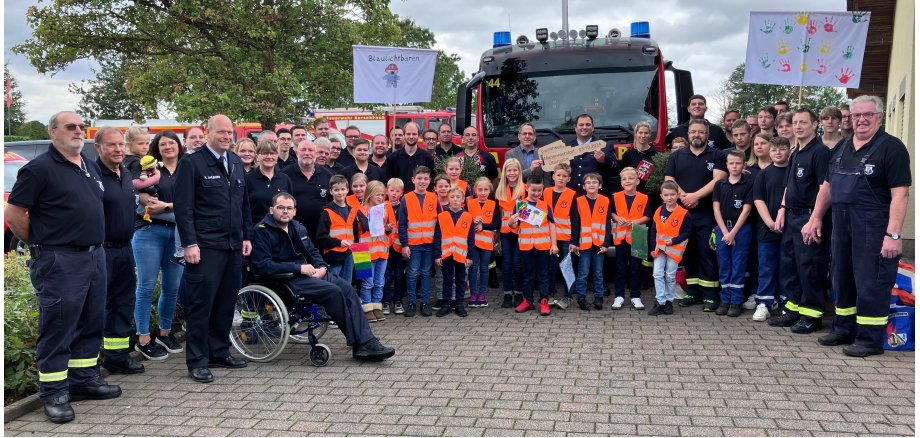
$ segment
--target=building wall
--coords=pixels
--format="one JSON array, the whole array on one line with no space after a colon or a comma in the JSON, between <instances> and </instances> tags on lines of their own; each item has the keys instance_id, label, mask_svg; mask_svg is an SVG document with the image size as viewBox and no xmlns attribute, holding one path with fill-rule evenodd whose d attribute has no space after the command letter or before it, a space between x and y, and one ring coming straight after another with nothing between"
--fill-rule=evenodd
<instances>
[{"instance_id":1,"label":"building wall","mask_svg":"<svg viewBox=\"0 0 920 438\"><path fill-rule=\"evenodd\" d=\"M911 168L916 168L915 138L914 127L915 116L914 112L915 102L913 91L915 83L914 74L915 69L914 46L915 5L913 0L898 0L894 17L893 39L889 64L886 110L886 131L899 138L906 144L911 155ZM915 192L913 186L910 191L910 198L908 212L902 231L906 239L915 240L915 220L914 216ZM915 171L914 173L914 185L918 184Z\"/></svg>"}]
</instances>

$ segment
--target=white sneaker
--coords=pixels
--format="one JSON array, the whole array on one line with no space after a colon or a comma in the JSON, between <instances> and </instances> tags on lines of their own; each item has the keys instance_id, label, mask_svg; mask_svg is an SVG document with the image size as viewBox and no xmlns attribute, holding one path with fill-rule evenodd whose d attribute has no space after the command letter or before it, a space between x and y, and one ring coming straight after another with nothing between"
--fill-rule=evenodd
<instances>
[{"instance_id":1,"label":"white sneaker","mask_svg":"<svg viewBox=\"0 0 920 438\"><path fill-rule=\"evenodd\" d=\"M770 312L765 304L758 304L754 313L753 317L753 321L757 321L759 322L766 321L770 315Z\"/></svg>"},{"instance_id":2,"label":"white sneaker","mask_svg":"<svg viewBox=\"0 0 920 438\"><path fill-rule=\"evenodd\" d=\"M646 308L645 307L640 298L632 298L631 301L633 307L638 310L642 310Z\"/></svg>"},{"instance_id":3,"label":"white sneaker","mask_svg":"<svg viewBox=\"0 0 920 438\"><path fill-rule=\"evenodd\" d=\"M754 310L758 306L754 297L754 295L751 295L748 299L747 301L742 304L742 307L747 310Z\"/></svg>"},{"instance_id":4,"label":"white sneaker","mask_svg":"<svg viewBox=\"0 0 920 438\"><path fill-rule=\"evenodd\" d=\"M621 309L624 303L625 299L622 297L616 297L612 305L611 306L612 309Z\"/></svg>"}]
</instances>

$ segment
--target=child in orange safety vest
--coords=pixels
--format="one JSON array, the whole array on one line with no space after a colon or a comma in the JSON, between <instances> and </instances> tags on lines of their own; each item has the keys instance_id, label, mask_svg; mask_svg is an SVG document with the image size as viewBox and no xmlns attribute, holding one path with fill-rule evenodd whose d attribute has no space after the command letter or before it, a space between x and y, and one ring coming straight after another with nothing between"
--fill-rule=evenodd
<instances>
[{"instance_id":1,"label":"child in orange safety vest","mask_svg":"<svg viewBox=\"0 0 920 438\"><path fill-rule=\"evenodd\" d=\"M628 282L631 298L631 303L635 309L644 309L644 305L641 300L640 277L642 259L632 256L632 224L645 225L651 220L651 209L648 195L638 191L640 180L638 171L632 167L626 167L620 173L623 190L613 195L612 219L614 228L612 234L613 243L616 249L615 299L611 307L616 310L622 308L625 301L625 292L628 278Z\"/></svg>"},{"instance_id":2,"label":"child in orange safety vest","mask_svg":"<svg viewBox=\"0 0 920 438\"><path fill-rule=\"evenodd\" d=\"M501 263L503 294L502 308L509 308L516 307L523 300L522 290L523 282L517 229L513 229L510 224L511 216L515 213L516 201L525 199L526 185L522 180L522 165L517 159L508 158L503 165L500 179L495 191L495 198L499 205L501 214L500 231Z\"/></svg>"},{"instance_id":3,"label":"child in orange safety vest","mask_svg":"<svg viewBox=\"0 0 920 438\"><path fill-rule=\"evenodd\" d=\"M439 213L435 231L434 244L435 263L442 268L445 301L435 316L442 317L454 310L459 317L467 317L467 312L464 305L466 270L473 262L468 256L469 250L475 246L475 229L472 215L463 209L463 203L465 198L463 190L456 186L449 189L448 195L449 201L449 209Z\"/></svg>"},{"instance_id":4,"label":"child in orange safety vest","mask_svg":"<svg viewBox=\"0 0 920 438\"><path fill-rule=\"evenodd\" d=\"M386 319L382 312L383 308L382 302L386 268L388 262L389 250L391 246L390 235L395 229L396 219L392 209L388 205L384 206L384 234L377 236L372 236L370 224L370 212L371 208L385 203L386 189L382 182L376 181L370 181L367 186L363 202L358 209L354 228L359 242L368 242L372 271L372 276L362 280L360 295L363 310L369 322L382 321Z\"/></svg>"},{"instance_id":5,"label":"child in orange safety vest","mask_svg":"<svg viewBox=\"0 0 920 438\"><path fill-rule=\"evenodd\" d=\"M543 181L539 175L531 175L527 182L527 194L526 205L521 205L510 218L510 226L518 232L518 245L520 252L521 265L524 271L523 288L523 295L521 303L515 308L515 312L522 313L533 309L535 283L539 287L540 291L539 311L542 316L550 315L548 275L550 256L558 255L558 249L553 216L547 204L541 199L543 194ZM540 218L541 212L545 217Z\"/></svg>"},{"instance_id":6,"label":"child in orange safety vest","mask_svg":"<svg viewBox=\"0 0 920 438\"><path fill-rule=\"evenodd\" d=\"M577 295L577 303L583 311L590 310L586 299L587 289L587 279L590 272L593 276L594 292L593 307L597 310L603 309L603 298L605 290L605 285L603 277L603 270L607 249L611 244L610 210L610 199L599 192L602 186L601 177L598 173L592 172L583 176L582 185L587 194L576 198L576 206L572 218L572 235L569 250L578 256L577 275L573 288L573 293Z\"/></svg>"},{"instance_id":7,"label":"child in orange safety vest","mask_svg":"<svg viewBox=\"0 0 920 438\"><path fill-rule=\"evenodd\" d=\"M346 199L347 204L352 208L357 209L361 206L365 198L366 189L369 181L368 177L362 173L356 173L351 178L351 194Z\"/></svg>"},{"instance_id":8,"label":"child in orange safety vest","mask_svg":"<svg viewBox=\"0 0 920 438\"><path fill-rule=\"evenodd\" d=\"M650 229L650 241L655 241L655 248L650 252L653 259L653 274L656 290L656 304L647 314L654 316L673 313L673 303L675 298L676 274L679 265L687 246L687 240L691 233L690 212L677 204L678 192L678 185L673 181L664 181L661 186L661 196L664 205L658 208L654 214Z\"/></svg>"},{"instance_id":9,"label":"child in orange safety vest","mask_svg":"<svg viewBox=\"0 0 920 438\"><path fill-rule=\"evenodd\" d=\"M390 236L390 246L382 301L387 304L383 307L383 315L405 313L402 301L405 290L405 274L406 264L401 253L401 247L397 230L394 229ZM387 212L394 219L394 223L398 223L398 212L403 195L404 183L400 178L390 178L387 183L386 189L387 199Z\"/></svg>"},{"instance_id":10,"label":"child in orange safety vest","mask_svg":"<svg viewBox=\"0 0 920 438\"><path fill-rule=\"evenodd\" d=\"M328 272L337 275L350 284L353 277L354 263L350 247L355 240L353 231L355 216L358 210L348 205L346 200L348 193L348 182L342 175L335 175L330 178L329 189L333 199L322 212L317 229L317 247L323 249L323 258L329 265Z\"/></svg>"},{"instance_id":11,"label":"child in orange safety vest","mask_svg":"<svg viewBox=\"0 0 920 438\"><path fill-rule=\"evenodd\" d=\"M501 213L497 201L489 199L492 189L492 182L486 177L479 177L473 187L476 197L467 200L467 208L472 216L475 230L475 245L470 248L470 257L473 263L469 270L470 299L469 307L488 307L486 296L488 284L490 258L494 248L495 234L500 228Z\"/></svg>"},{"instance_id":12,"label":"child in orange safety vest","mask_svg":"<svg viewBox=\"0 0 920 438\"><path fill-rule=\"evenodd\" d=\"M449 210L449 204L448 193L452 185L449 177L442 173L435 176L432 183L437 200L437 214ZM435 304L430 308L433 310L439 310L445 301L449 302L451 298L445 295L443 285L443 277L441 267L435 264L430 267L432 270L432 293L436 299Z\"/></svg>"},{"instance_id":13,"label":"child in orange safety vest","mask_svg":"<svg viewBox=\"0 0 920 438\"><path fill-rule=\"evenodd\" d=\"M434 234L438 215L436 194L427 191L430 181L431 170L425 166L417 166L412 178L415 189L403 197L398 214L399 237L403 258L408 260L407 287L408 304L404 314L405 318L415 316L417 303L419 312L424 318L432 315L429 305L431 281ZM421 277L420 298L416 295L418 278Z\"/></svg>"},{"instance_id":14,"label":"child in orange safety vest","mask_svg":"<svg viewBox=\"0 0 920 438\"><path fill-rule=\"evenodd\" d=\"M573 295L571 289L566 286L564 296L559 299L555 298L555 288L560 262L569 254L569 244L572 234L572 223L571 219L575 203L576 192L568 187L571 176L571 168L568 163L558 163L554 169L552 177L555 186L544 189L543 200L549 207L555 221L557 245L560 252L558 257L552 258L550 262L549 285L551 294L550 305L554 305L564 310L571 304Z\"/></svg>"}]
</instances>

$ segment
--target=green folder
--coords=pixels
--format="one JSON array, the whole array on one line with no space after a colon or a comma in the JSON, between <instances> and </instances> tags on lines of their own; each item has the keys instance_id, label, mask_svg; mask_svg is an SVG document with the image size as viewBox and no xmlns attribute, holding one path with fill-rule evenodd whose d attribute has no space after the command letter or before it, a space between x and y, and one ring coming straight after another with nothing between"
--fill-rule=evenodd
<instances>
[{"instance_id":1,"label":"green folder","mask_svg":"<svg viewBox=\"0 0 920 438\"><path fill-rule=\"evenodd\" d=\"M645 260L649 257L648 238L648 227L640 224L632 224L630 234L631 232L631 255L634 257Z\"/></svg>"}]
</instances>

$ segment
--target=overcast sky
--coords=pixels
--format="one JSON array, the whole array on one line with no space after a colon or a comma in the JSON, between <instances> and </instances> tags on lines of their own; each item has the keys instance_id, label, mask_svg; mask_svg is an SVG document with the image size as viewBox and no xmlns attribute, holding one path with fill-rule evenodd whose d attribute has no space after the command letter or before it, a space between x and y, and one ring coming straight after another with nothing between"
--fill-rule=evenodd
<instances>
[{"instance_id":1,"label":"overcast sky","mask_svg":"<svg viewBox=\"0 0 920 438\"><path fill-rule=\"evenodd\" d=\"M750 3L724 0L675 1L622 0L614 2L609 0L591 1L569 0L569 25L571 29L581 29L590 24L597 24L603 34L613 26L628 34L631 21L646 21L650 23L651 35L658 43L665 58L674 61L675 67L692 71L695 91L714 98L720 85L737 65L744 60L748 30ZM436 2L424 0L392 0L391 9L400 16L412 18L418 25L429 28L435 35L438 48L461 56L460 68L468 75L477 70L479 55L491 46L493 31L510 30L513 39L524 33L533 41L535 28L546 27L551 31L562 29L561 1L505 0L500 2L477 0L443 0ZM4 1L4 60L17 80L27 104L25 108L27 118L45 121L57 110L76 108L79 97L68 92L68 84L93 77L91 60L80 60L54 76L38 74L25 57L11 53L11 47L24 41L32 34L25 20L26 8L37 3L33 0ZM842 11L846 9L846 0L773 0L754 7L758 11ZM715 103L711 102L710 119L718 120Z\"/></svg>"}]
</instances>

